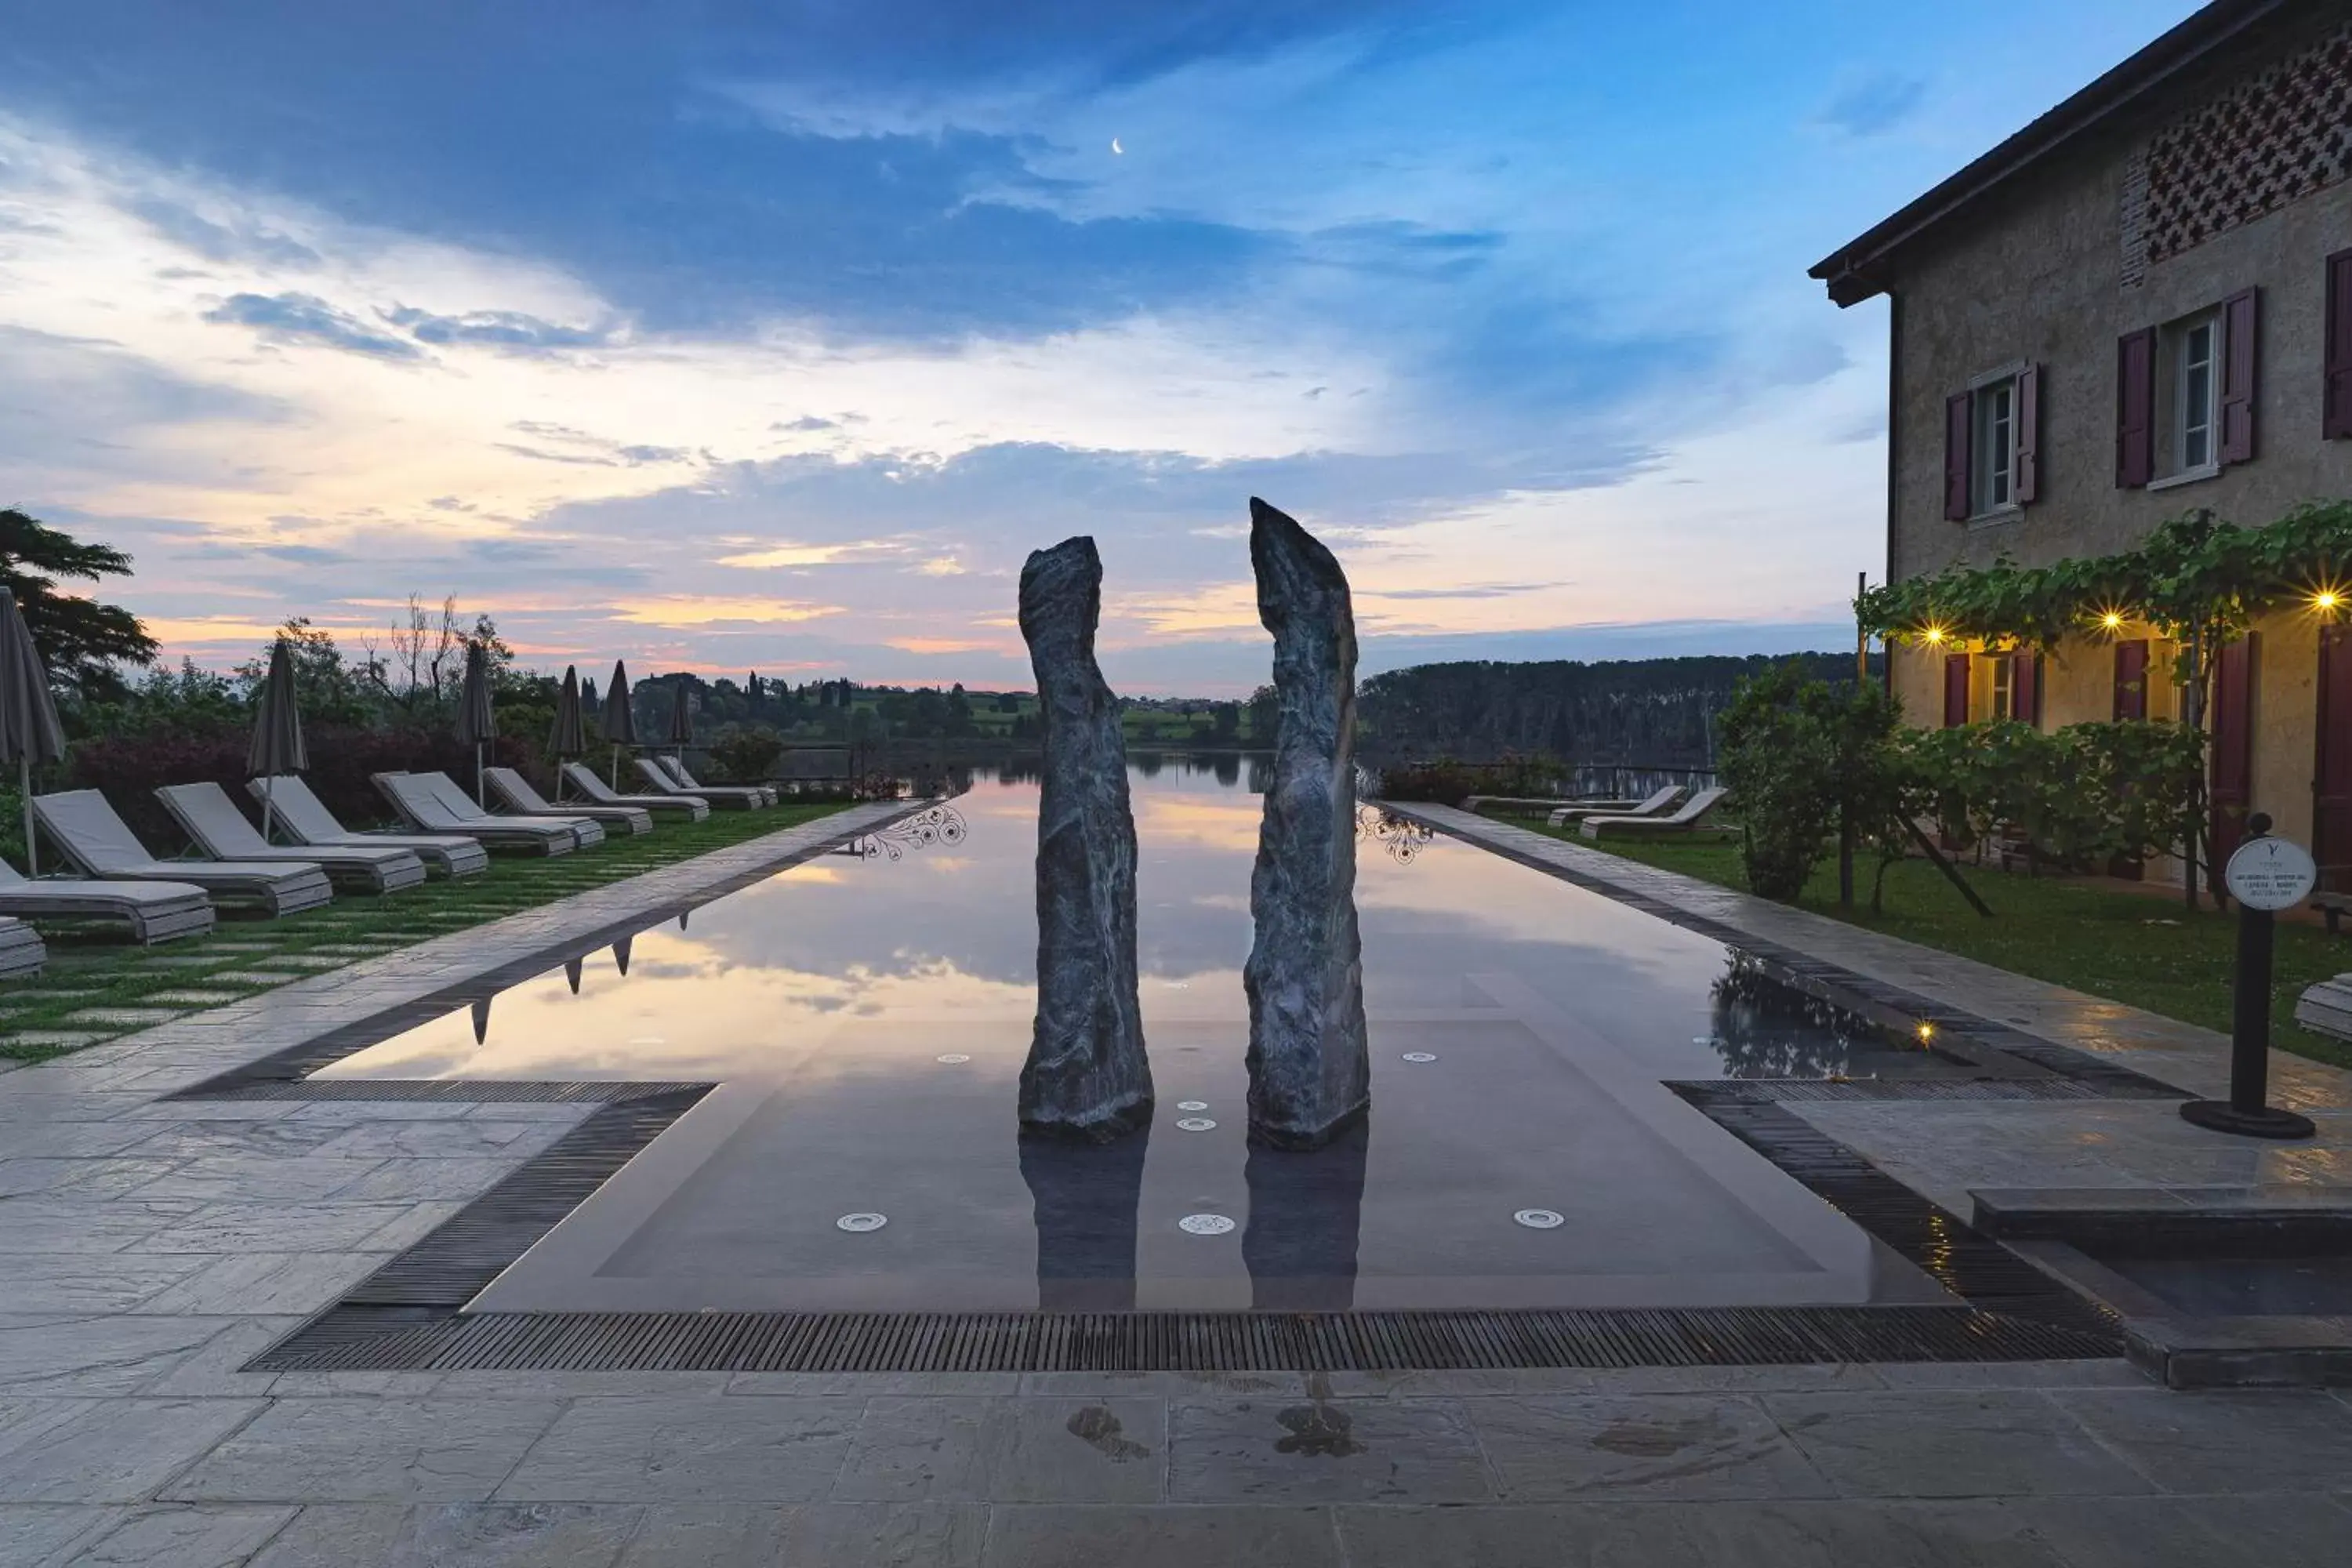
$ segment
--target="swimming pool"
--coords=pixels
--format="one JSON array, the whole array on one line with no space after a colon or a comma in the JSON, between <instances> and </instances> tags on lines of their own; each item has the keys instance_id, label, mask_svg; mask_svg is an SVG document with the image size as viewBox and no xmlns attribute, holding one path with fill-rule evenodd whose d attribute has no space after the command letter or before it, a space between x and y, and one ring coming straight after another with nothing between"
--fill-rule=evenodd
<instances>
[{"instance_id":1,"label":"swimming pool","mask_svg":"<svg viewBox=\"0 0 2352 1568\"><path fill-rule=\"evenodd\" d=\"M1150 1133L1098 1150L1021 1140L1013 1113L1034 998L1034 784L992 774L951 803L955 832L887 836L783 871L603 952L400 1034L327 1068L325 1077L701 1080L718 1087L476 1299L479 1310L950 1310L1695 1306L1950 1301L1929 1279L1675 1096L1671 1079L1937 1073L1949 1066L1784 989L1722 944L1490 855L1368 814L1358 859L1374 1108L1358 1133L1313 1154L1252 1148L1244 1123L1248 885L1259 814L1244 758L1135 763L1142 1005L1160 1105Z\"/></svg>"}]
</instances>

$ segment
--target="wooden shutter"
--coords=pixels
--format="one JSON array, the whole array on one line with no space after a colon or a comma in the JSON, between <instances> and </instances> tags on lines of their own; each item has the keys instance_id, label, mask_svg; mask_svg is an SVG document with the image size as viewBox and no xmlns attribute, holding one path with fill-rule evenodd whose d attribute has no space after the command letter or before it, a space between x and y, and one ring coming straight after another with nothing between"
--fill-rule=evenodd
<instances>
[{"instance_id":1,"label":"wooden shutter","mask_svg":"<svg viewBox=\"0 0 2352 1568\"><path fill-rule=\"evenodd\" d=\"M2256 408L2259 354L2259 291L2251 288L2225 300L2222 306L2224 362L2221 404L2221 437L2219 458L2223 465L2252 461L2256 451Z\"/></svg>"},{"instance_id":2,"label":"wooden shutter","mask_svg":"<svg viewBox=\"0 0 2352 1568\"><path fill-rule=\"evenodd\" d=\"M2147 707L2147 677L2150 644L2144 640L2116 642L2114 646L2114 669L2113 718L2117 721L2146 719Z\"/></svg>"},{"instance_id":3,"label":"wooden shutter","mask_svg":"<svg viewBox=\"0 0 2352 1568\"><path fill-rule=\"evenodd\" d=\"M2323 432L2326 439L2352 437L2352 249L2330 255L2326 263L2326 292Z\"/></svg>"},{"instance_id":4,"label":"wooden shutter","mask_svg":"<svg viewBox=\"0 0 2352 1568\"><path fill-rule=\"evenodd\" d=\"M2011 716L2021 721L2038 728L2041 717L2041 658L2038 653L2022 650L2011 654Z\"/></svg>"},{"instance_id":5,"label":"wooden shutter","mask_svg":"<svg viewBox=\"0 0 2352 1568\"><path fill-rule=\"evenodd\" d=\"M1948 521L1966 521L1971 514L1971 395L1965 392L1947 397L1945 470L1945 515Z\"/></svg>"},{"instance_id":6,"label":"wooden shutter","mask_svg":"<svg viewBox=\"0 0 2352 1568\"><path fill-rule=\"evenodd\" d=\"M2212 707L2210 716L2210 752L2209 798L2217 870L2243 838L2244 821L2251 803L2252 712L2258 634L2250 633L2244 637L2221 647L2214 662Z\"/></svg>"},{"instance_id":7,"label":"wooden shutter","mask_svg":"<svg viewBox=\"0 0 2352 1568\"><path fill-rule=\"evenodd\" d=\"M2116 468L2116 483L2120 488L2143 488L2153 479L2156 353L2157 333L2152 327L2123 337L2118 344Z\"/></svg>"},{"instance_id":8,"label":"wooden shutter","mask_svg":"<svg viewBox=\"0 0 2352 1568\"><path fill-rule=\"evenodd\" d=\"M1944 728L1954 728L1968 724L1969 717L1970 656L1964 652L1948 654L1945 664L1944 700Z\"/></svg>"},{"instance_id":9,"label":"wooden shutter","mask_svg":"<svg viewBox=\"0 0 2352 1568\"><path fill-rule=\"evenodd\" d=\"M2016 387L2014 451L2014 498L2020 506L2032 504L2038 499L2039 365L2028 365L2019 375Z\"/></svg>"}]
</instances>

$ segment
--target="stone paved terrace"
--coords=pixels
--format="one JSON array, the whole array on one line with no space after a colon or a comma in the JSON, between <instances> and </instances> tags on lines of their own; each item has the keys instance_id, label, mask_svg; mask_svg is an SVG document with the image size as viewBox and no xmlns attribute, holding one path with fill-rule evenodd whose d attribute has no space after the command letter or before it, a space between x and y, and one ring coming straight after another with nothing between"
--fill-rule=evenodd
<instances>
[{"instance_id":1,"label":"stone paved terrace","mask_svg":"<svg viewBox=\"0 0 2352 1568\"><path fill-rule=\"evenodd\" d=\"M245 1373L250 1358L574 1124L585 1108L537 1102L162 1099L228 1068L714 889L880 817L873 808L800 827L46 1065L0 1074L0 1564L630 1564L1381 1565L2071 1564L2077 1568L2341 1563L2352 1527L2352 1401L2328 1391L2168 1393L2118 1361L1365 1373ZM2209 1036L1543 839L1538 847L1743 928L2067 1044L2151 1063L2186 1087L2218 1088L2218 1045ZM2012 1186L2061 1149L2088 1148L2117 1183L2175 1177L2174 1155L2235 1180L2242 1149L2177 1150L2104 1102L1813 1107L1927 1191L1946 1190L1994 1168ZM2283 1061L2281 1081L2344 1148L2343 1076Z\"/></svg>"}]
</instances>

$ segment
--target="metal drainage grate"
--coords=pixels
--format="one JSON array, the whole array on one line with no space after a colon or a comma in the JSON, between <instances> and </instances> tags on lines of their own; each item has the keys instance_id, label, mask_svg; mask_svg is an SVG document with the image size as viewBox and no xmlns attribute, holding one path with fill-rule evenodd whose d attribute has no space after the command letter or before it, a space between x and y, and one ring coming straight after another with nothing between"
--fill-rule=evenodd
<instances>
[{"instance_id":1,"label":"metal drainage grate","mask_svg":"<svg viewBox=\"0 0 2352 1568\"><path fill-rule=\"evenodd\" d=\"M2120 1353L2115 1337L1965 1308L1903 1307L1332 1313L1295 1315L1234 1313L1034 1314L542 1313L434 1314L415 1309L348 1306L335 1309L257 1357L247 1370L610 1370L851 1373L908 1372L1154 1371L1196 1372L1483 1370L2108 1358Z\"/></svg>"}]
</instances>

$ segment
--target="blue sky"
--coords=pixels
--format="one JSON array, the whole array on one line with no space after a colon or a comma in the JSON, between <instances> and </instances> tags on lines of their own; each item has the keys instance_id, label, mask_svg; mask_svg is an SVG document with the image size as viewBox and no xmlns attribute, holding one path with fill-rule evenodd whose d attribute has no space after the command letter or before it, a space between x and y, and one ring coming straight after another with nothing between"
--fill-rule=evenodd
<instances>
[{"instance_id":1,"label":"blue sky","mask_svg":"<svg viewBox=\"0 0 2352 1568\"><path fill-rule=\"evenodd\" d=\"M84 4L13 8L0 63L0 500L131 548L141 574L121 595L178 649L223 663L294 611L362 641L410 592L493 613L534 661L1022 684L1013 583L1026 550L1088 531L1107 560L1106 664L1133 691L1246 689L1266 665L1246 581L1246 497L1262 493L1327 536L1352 574L1370 668L1431 657L1574 657L1838 646L1854 573L1882 564L1884 315L1829 307L1805 267L2187 14L2188 5L1990 0L1969 9L1836 3L1469 4L829 0L781 4Z\"/></svg>"}]
</instances>

